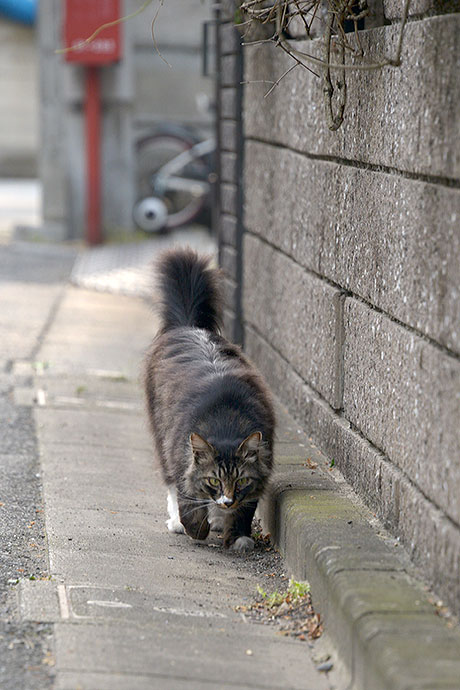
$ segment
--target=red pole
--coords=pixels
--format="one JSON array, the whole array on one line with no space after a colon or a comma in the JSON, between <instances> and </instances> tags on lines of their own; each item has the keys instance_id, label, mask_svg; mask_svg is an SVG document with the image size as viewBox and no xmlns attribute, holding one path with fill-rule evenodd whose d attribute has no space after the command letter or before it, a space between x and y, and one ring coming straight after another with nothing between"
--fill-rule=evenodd
<instances>
[{"instance_id":1,"label":"red pole","mask_svg":"<svg viewBox=\"0 0 460 690\"><path fill-rule=\"evenodd\" d=\"M86 100L85 109L86 131L86 162L87 166L86 177L86 190L87 220L86 237L88 244L93 245L103 242L101 227L101 183L100 142L101 120L100 75L98 66L91 66L86 67Z\"/></svg>"}]
</instances>

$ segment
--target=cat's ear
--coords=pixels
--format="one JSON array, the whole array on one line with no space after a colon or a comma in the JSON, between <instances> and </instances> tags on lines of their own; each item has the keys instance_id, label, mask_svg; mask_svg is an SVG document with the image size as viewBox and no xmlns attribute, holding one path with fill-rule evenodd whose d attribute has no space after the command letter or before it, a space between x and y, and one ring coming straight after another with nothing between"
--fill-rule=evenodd
<instances>
[{"instance_id":1,"label":"cat's ear","mask_svg":"<svg viewBox=\"0 0 460 690\"><path fill-rule=\"evenodd\" d=\"M197 433L193 432L190 436L190 441L195 460L199 461L200 458L207 457L214 457L214 450L213 446L204 439Z\"/></svg>"},{"instance_id":2,"label":"cat's ear","mask_svg":"<svg viewBox=\"0 0 460 690\"><path fill-rule=\"evenodd\" d=\"M238 452L243 456L248 456L255 455L259 449L260 445L262 441L262 433L259 431L257 431L248 436L238 447Z\"/></svg>"}]
</instances>

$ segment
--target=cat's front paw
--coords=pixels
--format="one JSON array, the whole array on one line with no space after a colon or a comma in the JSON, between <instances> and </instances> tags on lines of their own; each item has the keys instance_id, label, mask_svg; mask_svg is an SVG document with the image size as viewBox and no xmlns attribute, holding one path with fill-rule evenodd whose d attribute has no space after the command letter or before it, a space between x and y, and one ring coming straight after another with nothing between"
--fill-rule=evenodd
<instances>
[{"instance_id":1,"label":"cat's front paw","mask_svg":"<svg viewBox=\"0 0 460 690\"><path fill-rule=\"evenodd\" d=\"M204 541L207 537L209 533L210 529L209 523L206 520L202 520L201 524L197 525L196 523L185 523L185 533L190 537L195 540L200 541Z\"/></svg>"},{"instance_id":2,"label":"cat's front paw","mask_svg":"<svg viewBox=\"0 0 460 690\"><path fill-rule=\"evenodd\" d=\"M185 533L185 530L183 526L180 521L176 518L171 518L167 520L166 519L166 524L169 531L169 532L174 533L181 534Z\"/></svg>"},{"instance_id":3,"label":"cat's front paw","mask_svg":"<svg viewBox=\"0 0 460 690\"><path fill-rule=\"evenodd\" d=\"M254 549L254 540L250 537L242 536L237 538L233 544L231 545L231 549L237 552L242 553L248 553Z\"/></svg>"}]
</instances>

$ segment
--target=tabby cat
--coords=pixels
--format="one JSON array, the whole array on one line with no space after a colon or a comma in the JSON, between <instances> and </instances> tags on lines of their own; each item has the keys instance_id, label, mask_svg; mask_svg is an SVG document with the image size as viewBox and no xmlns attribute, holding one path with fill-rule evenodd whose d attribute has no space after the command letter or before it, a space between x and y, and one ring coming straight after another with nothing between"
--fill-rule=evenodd
<instances>
[{"instance_id":1,"label":"tabby cat","mask_svg":"<svg viewBox=\"0 0 460 690\"><path fill-rule=\"evenodd\" d=\"M211 529L223 529L224 546L240 551L249 551L255 546L251 536L251 524L258 500L266 487L272 468L273 433L275 421L271 397L260 375L237 346L232 344L220 335L222 308L220 289L221 272L209 267L209 258L200 256L189 249L175 249L162 254L157 266L159 282L161 327L146 358L144 378L148 413L157 454L168 491L168 529L172 532L185 532L194 539L204 540Z\"/></svg>"}]
</instances>

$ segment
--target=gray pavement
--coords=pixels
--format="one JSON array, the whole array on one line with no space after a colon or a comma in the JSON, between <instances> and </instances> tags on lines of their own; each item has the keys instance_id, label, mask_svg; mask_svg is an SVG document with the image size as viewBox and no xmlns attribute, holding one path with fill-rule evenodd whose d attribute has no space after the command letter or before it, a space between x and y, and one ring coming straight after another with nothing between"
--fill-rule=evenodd
<instances>
[{"instance_id":1,"label":"gray pavement","mask_svg":"<svg viewBox=\"0 0 460 690\"><path fill-rule=\"evenodd\" d=\"M32 408L15 404L13 390L19 387L28 388L31 384L31 366L52 315L60 300L64 281L73 263L74 252L59 248L47 248L18 244L0 247L0 687L4 690L41 690L51 685L52 633L51 626L47 623L21 620L18 615L15 584L19 578L33 582L49 575L37 440ZM21 372L14 372L15 362L27 361L30 365Z\"/></svg>"},{"instance_id":2,"label":"gray pavement","mask_svg":"<svg viewBox=\"0 0 460 690\"><path fill-rule=\"evenodd\" d=\"M75 262L70 279L73 284L90 289L120 294L149 297L152 292L152 280L151 261L160 250L180 244L188 244L201 253L216 254L216 244L205 227L196 225L177 229L167 234L159 234L143 241L133 243L101 245L80 253Z\"/></svg>"},{"instance_id":3,"label":"gray pavement","mask_svg":"<svg viewBox=\"0 0 460 690\"><path fill-rule=\"evenodd\" d=\"M234 608L252 602L258 583L265 586L273 569L281 570L278 555L261 547L246 558L224 551L217 535L203 545L166 531L166 497L153 457L138 379L141 359L157 327L149 305L137 297L90 290L65 284L72 253L50 249L56 260L49 260L46 250L22 245L2 248L0 253L1 289L8 307L0 317L2 370L18 443L23 438L35 480L30 509L16 526L13 512L10 521L25 541L30 516L36 542L42 536L34 579L10 568L4 606L0 615L22 630L22 656L11 656L8 674L0 668L0 686L6 690L53 687L57 690L116 690L196 688L296 688L320 690L330 687L326 677L315 670L308 644L276 634L274 627L251 623ZM15 447L7 447L0 457L3 472ZM12 260L29 267L21 273L9 270ZM34 629L35 640L27 646L27 630Z\"/></svg>"}]
</instances>

